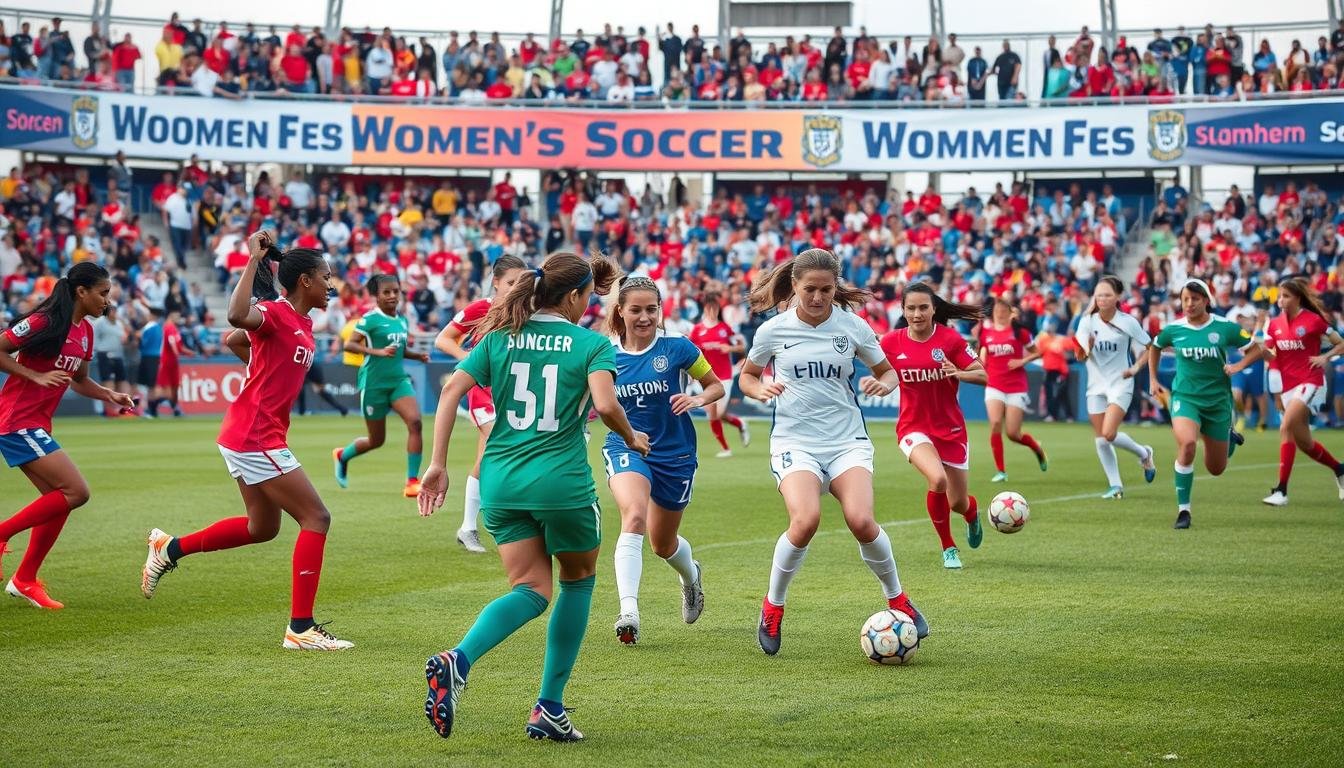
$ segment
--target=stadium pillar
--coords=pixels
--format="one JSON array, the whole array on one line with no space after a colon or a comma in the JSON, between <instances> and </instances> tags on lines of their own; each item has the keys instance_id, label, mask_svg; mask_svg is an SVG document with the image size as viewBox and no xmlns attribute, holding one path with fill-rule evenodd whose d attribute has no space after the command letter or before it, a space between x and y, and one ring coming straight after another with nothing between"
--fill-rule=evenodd
<instances>
[{"instance_id":1,"label":"stadium pillar","mask_svg":"<svg viewBox=\"0 0 1344 768\"><path fill-rule=\"evenodd\" d=\"M327 0L324 29L329 39L334 37L340 28L343 14L343 4L344 0Z\"/></svg>"},{"instance_id":2,"label":"stadium pillar","mask_svg":"<svg viewBox=\"0 0 1344 768\"><path fill-rule=\"evenodd\" d=\"M729 53L730 31L730 12L731 0L719 0L718 5L718 42L726 60Z\"/></svg>"},{"instance_id":3,"label":"stadium pillar","mask_svg":"<svg viewBox=\"0 0 1344 768\"><path fill-rule=\"evenodd\" d=\"M550 20L549 27L550 39L552 42L560 38L562 33L562 18L563 14L564 0L552 0L551 5Z\"/></svg>"},{"instance_id":4,"label":"stadium pillar","mask_svg":"<svg viewBox=\"0 0 1344 768\"><path fill-rule=\"evenodd\" d=\"M1204 196L1202 174L1202 166L1187 166L1189 180L1188 187L1188 194L1197 200L1203 202ZM1187 215L1194 216L1194 211L1187 211Z\"/></svg>"},{"instance_id":5,"label":"stadium pillar","mask_svg":"<svg viewBox=\"0 0 1344 768\"><path fill-rule=\"evenodd\" d=\"M1101 31L1103 40L1108 50L1113 50L1117 40L1117 25L1115 0L1100 0Z\"/></svg>"},{"instance_id":6,"label":"stadium pillar","mask_svg":"<svg viewBox=\"0 0 1344 768\"><path fill-rule=\"evenodd\" d=\"M1344 0L1327 0L1329 26L1332 32L1335 29L1340 19L1344 17Z\"/></svg>"},{"instance_id":7,"label":"stadium pillar","mask_svg":"<svg viewBox=\"0 0 1344 768\"><path fill-rule=\"evenodd\" d=\"M109 37L111 33L109 28L110 23L112 0L94 0L92 10L90 16L90 21L99 23L102 33L105 37Z\"/></svg>"},{"instance_id":8,"label":"stadium pillar","mask_svg":"<svg viewBox=\"0 0 1344 768\"><path fill-rule=\"evenodd\" d=\"M945 33L945 20L942 0L930 0L930 11L931 35L941 43L944 39Z\"/></svg>"}]
</instances>

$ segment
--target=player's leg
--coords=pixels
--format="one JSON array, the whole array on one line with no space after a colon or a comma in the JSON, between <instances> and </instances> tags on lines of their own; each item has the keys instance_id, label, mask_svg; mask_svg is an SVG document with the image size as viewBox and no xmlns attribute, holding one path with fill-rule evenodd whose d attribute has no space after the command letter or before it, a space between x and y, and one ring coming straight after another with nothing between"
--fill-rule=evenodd
<instances>
[{"instance_id":1,"label":"player's leg","mask_svg":"<svg viewBox=\"0 0 1344 768\"><path fill-rule=\"evenodd\" d=\"M349 462L358 456L381 447L386 441L386 417L391 407L390 393L384 390L365 389L361 391L361 410L366 420L366 436L357 438L343 448L333 449L333 456L336 481L341 488L347 487Z\"/></svg>"},{"instance_id":2,"label":"player's leg","mask_svg":"<svg viewBox=\"0 0 1344 768\"><path fill-rule=\"evenodd\" d=\"M1046 454L1037 441L1028 433L1022 431L1022 426L1025 415L1025 410L1020 404L1007 404L1005 408L1004 426L1006 434L1011 441L1029 448L1036 457L1041 470L1046 471L1048 464Z\"/></svg>"},{"instance_id":3,"label":"player's leg","mask_svg":"<svg viewBox=\"0 0 1344 768\"><path fill-rule=\"evenodd\" d=\"M1102 396L1088 396L1089 420L1093 428L1095 449L1108 484L1108 489L1102 496L1103 500L1121 498L1123 494L1123 484L1115 451L1106 429L1107 409Z\"/></svg>"},{"instance_id":4,"label":"player's leg","mask_svg":"<svg viewBox=\"0 0 1344 768\"><path fill-rule=\"evenodd\" d=\"M584 551L553 551L559 566L559 591L548 623L546 648L538 700L529 717L525 732L533 739L550 739L560 741L580 741L584 736L571 723L563 705L563 696L584 639L590 614L598 547ZM558 526L548 524L548 549L554 549L559 541L549 534ZM594 528L583 536L598 541L598 530Z\"/></svg>"},{"instance_id":5,"label":"player's leg","mask_svg":"<svg viewBox=\"0 0 1344 768\"><path fill-rule=\"evenodd\" d=\"M709 421L712 434L720 446L720 450L716 456L721 459L732 455L727 443L723 428L723 418L726 411L726 397L715 402L707 404L705 408Z\"/></svg>"},{"instance_id":6,"label":"player's leg","mask_svg":"<svg viewBox=\"0 0 1344 768\"><path fill-rule=\"evenodd\" d=\"M478 442L475 463L465 483L463 522L456 535L456 540L466 551L479 554L486 551L480 539L478 530L481 504L480 485L479 481L481 460L494 424L494 414L492 409L488 414L479 413L474 408L471 413L478 427Z\"/></svg>"},{"instance_id":7,"label":"player's leg","mask_svg":"<svg viewBox=\"0 0 1344 768\"><path fill-rule=\"evenodd\" d=\"M1178 512L1175 527L1179 529L1188 528L1191 520L1190 503L1194 479L1194 465L1197 441L1200 429L1200 421L1186 416L1174 416L1172 420L1172 430L1176 445L1176 456L1174 464L1174 482ZM1190 403L1182 403L1178 400L1173 402L1173 407L1188 406ZM1193 411L1193 407L1180 410Z\"/></svg>"},{"instance_id":8,"label":"player's leg","mask_svg":"<svg viewBox=\"0 0 1344 768\"><path fill-rule=\"evenodd\" d=\"M1007 477L1005 468L1003 434L1006 406L1003 400L994 398L987 392L985 402L989 426L991 451L996 470L996 474L991 478L991 482L997 483L1006 481Z\"/></svg>"},{"instance_id":9,"label":"player's leg","mask_svg":"<svg viewBox=\"0 0 1344 768\"><path fill-rule=\"evenodd\" d=\"M785 451L772 456L772 470L779 479L779 491L784 500L789 517L789 528L778 539L775 546L767 594L763 601L758 631L758 642L767 655L777 655L782 639L782 618L790 584L803 564L810 542L815 534L820 521L820 496L822 489L821 469L812 456L800 451Z\"/></svg>"},{"instance_id":10,"label":"player's leg","mask_svg":"<svg viewBox=\"0 0 1344 768\"><path fill-rule=\"evenodd\" d=\"M1285 409L1284 416L1285 422L1291 420L1294 424L1292 435L1296 447L1313 460L1329 469L1334 475L1340 491L1341 499L1344 499L1344 468L1333 454L1312 435L1311 426L1312 417L1324 403L1324 395L1323 388L1312 385L1300 385L1284 398Z\"/></svg>"},{"instance_id":11,"label":"player's leg","mask_svg":"<svg viewBox=\"0 0 1344 768\"><path fill-rule=\"evenodd\" d=\"M950 503L947 495L948 483L946 468L934 445L930 442L924 442L914 446L908 452L909 463L924 477L927 484L926 508L940 543L945 569L960 569L959 552L951 532L950 521Z\"/></svg>"},{"instance_id":12,"label":"player's leg","mask_svg":"<svg viewBox=\"0 0 1344 768\"><path fill-rule=\"evenodd\" d=\"M703 612L704 602L702 570L699 562L694 559L691 544L679 532L686 503L680 502L681 497L689 500L691 479L687 479L685 496L674 496L671 500L658 497L654 498L649 505L648 530L651 546L655 554L662 559L677 573L682 593L682 609L683 621L688 624L695 622Z\"/></svg>"},{"instance_id":13,"label":"player's leg","mask_svg":"<svg viewBox=\"0 0 1344 768\"><path fill-rule=\"evenodd\" d=\"M725 387L725 394L720 400L722 421L737 429L744 447L750 444L751 438L749 427L745 420L729 412L728 408L731 400L734 382L733 377L730 373L729 375L720 377Z\"/></svg>"},{"instance_id":14,"label":"player's leg","mask_svg":"<svg viewBox=\"0 0 1344 768\"><path fill-rule=\"evenodd\" d=\"M1124 398L1122 402L1108 402L1103 427L1113 447L1127 451L1138 457L1140 465L1144 472L1145 481L1150 483L1154 480L1156 472L1153 447L1149 445L1141 445L1125 432L1119 430L1128 410L1128 398Z\"/></svg>"},{"instance_id":15,"label":"player's leg","mask_svg":"<svg viewBox=\"0 0 1344 768\"><path fill-rule=\"evenodd\" d=\"M1304 442L1309 449L1313 441L1310 430L1308 410L1304 403L1290 399L1280 420L1279 430L1280 440L1280 452L1278 480L1270 495L1262 500L1265 504L1273 506L1286 506L1288 498L1287 494L1289 482L1297 453Z\"/></svg>"},{"instance_id":16,"label":"player's leg","mask_svg":"<svg viewBox=\"0 0 1344 768\"><path fill-rule=\"evenodd\" d=\"M28 545L17 569L5 587L7 594L25 599L38 608L59 609L64 606L49 596L36 574L59 536L71 511L87 502L90 494L88 485L68 455L57 447L55 451L20 465L21 470L41 495L14 515L0 524L0 556L5 551L7 539L24 530L30 530Z\"/></svg>"},{"instance_id":17,"label":"player's leg","mask_svg":"<svg viewBox=\"0 0 1344 768\"><path fill-rule=\"evenodd\" d=\"M968 545L973 549L978 548L983 540L983 529L979 514L978 502L975 496L969 494L968 481L968 464L963 462L954 463L945 452L939 451L946 477L946 495L950 512L960 515L968 527Z\"/></svg>"},{"instance_id":18,"label":"player's leg","mask_svg":"<svg viewBox=\"0 0 1344 768\"><path fill-rule=\"evenodd\" d=\"M621 519L621 531L614 549L614 564L619 604L619 612L615 627L616 639L625 644L634 644L638 642L640 628L638 603L642 569L643 546L647 528L651 484L646 472L632 465L643 458L629 452L604 452L610 473L609 488L617 505Z\"/></svg>"},{"instance_id":19,"label":"player's leg","mask_svg":"<svg viewBox=\"0 0 1344 768\"><path fill-rule=\"evenodd\" d=\"M422 462L423 440L423 427L421 414L412 390L412 394L401 394L391 402L391 409L400 416L407 429L407 479L404 495L413 499L419 492L419 483L418 479ZM411 385L406 381L407 389Z\"/></svg>"}]
</instances>

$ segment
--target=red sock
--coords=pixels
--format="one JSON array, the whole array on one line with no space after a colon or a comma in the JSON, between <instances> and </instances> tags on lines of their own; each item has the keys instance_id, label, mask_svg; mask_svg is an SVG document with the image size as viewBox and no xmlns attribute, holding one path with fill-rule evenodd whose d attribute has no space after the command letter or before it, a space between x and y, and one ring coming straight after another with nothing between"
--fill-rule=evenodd
<instances>
[{"instance_id":1,"label":"red sock","mask_svg":"<svg viewBox=\"0 0 1344 768\"><path fill-rule=\"evenodd\" d=\"M990 442L994 461L997 471L1004 472L1004 448L1002 435L999 433L992 433L990 437Z\"/></svg>"},{"instance_id":2,"label":"red sock","mask_svg":"<svg viewBox=\"0 0 1344 768\"><path fill-rule=\"evenodd\" d=\"M307 530L301 530L296 541L292 563L292 592L291 619L311 619L321 571L326 538L325 534Z\"/></svg>"},{"instance_id":3,"label":"red sock","mask_svg":"<svg viewBox=\"0 0 1344 768\"><path fill-rule=\"evenodd\" d=\"M37 527L62 515L69 514L70 508L63 493L57 489L43 495L20 510L10 518L0 523L0 542L5 542L22 531Z\"/></svg>"},{"instance_id":4,"label":"red sock","mask_svg":"<svg viewBox=\"0 0 1344 768\"><path fill-rule=\"evenodd\" d=\"M722 418L722 420L740 431L742 428L743 423L741 419L731 414L725 414Z\"/></svg>"},{"instance_id":5,"label":"red sock","mask_svg":"<svg viewBox=\"0 0 1344 768\"><path fill-rule=\"evenodd\" d=\"M951 534L949 516L949 504L945 493L930 491L926 495L926 506L931 520L938 535L943 549L956 546Z\"/></svg>"},{"instance_id":6,"label":"red sock","mask_svg":"<svg viewBox=\"0 0 1344 768\"><path fill-rule=\"evenodd\" d=\"M1286 493L1294 462L1297 450L1295 442L1289 441L1281 443L1280 450L1280 457L1278 483L1278 488Z\"/></svg>"},{"instance_id":7,"label":"red sock","mask_svg":"<svg viewBox=\"0 0 1344 768\"><path fill-rule=\"evenodd\" d=\"M974 522L977 517L978 511L978 504L976 499L973 495L968 497L968 503L967 510L962 515L964 520L968 523Z\"/></svg>"},{"instance_id":8,"label":"red sock","mask_svg":"<svg viewBox=\"0 0 1344 768\"><path fill-rule=\"evenodd\" d=\"M1319 442L1314 442L1312 446L1306 453L1308 456L1317 462L1329 468L1333 471L1338 467L1338 462L1332 454Z\"/></svg>"},{"instance_id":9,"label":"red sock","mask_svg":"<svg viewBox=\"0 0 1344 768\"><path fill-rule=\"evenodd\" d=\"M215 551L244 546L254 542L249 531L247 517L234 517L220 520L206 528L179 538L177 542L183 556L202 552Z\"/></svg>"},{"instance_id":10,"label":"red sock","mask_svg":"<svg viewBox=\"0 0 1344 768\"><path fill-rule=\"evenodd\" d=\"M22 582L32 582L36 580L38 570L59 536L69 516L69 511L32 528L27 548L18 568L14 574L14 580Z\"/></svg>"},{"instance_id":11,"label":"red sock","mask_svg":"<svg viewBox=\"0 0 1344 768\"><path fill-rule=\"evenodd\" d=\"M1014 442L1016 442L1027 447L1035 453L1039 459L1041 452L1041 448L1035 439L1029 433L1022 433L1019 439Z\"/></svg>"},{"instance_id":12,"label":"red sock","mask_svg":"<svg viewBox=\"0 0 1344 768\"><path fill-rule=\"evenodd\" d=\"M722 424L722 421L717 419L712 419L710 422L711 430L723 450L728 450L728 445L726 441Z\"/></svg>"}]
</instances>

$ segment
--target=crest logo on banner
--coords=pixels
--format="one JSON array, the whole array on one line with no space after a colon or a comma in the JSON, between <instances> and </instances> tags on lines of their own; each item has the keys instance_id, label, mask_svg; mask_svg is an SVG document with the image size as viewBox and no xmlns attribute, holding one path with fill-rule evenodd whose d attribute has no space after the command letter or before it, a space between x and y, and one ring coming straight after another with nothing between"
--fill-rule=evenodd
<instances>
[{"instance_id":1,"label":"crest logo on banner","mask_svg":"<svg viewBox=\"0 0 1344 768\"><path fill-rule=\"evenodd\" d=\"M816 167L825 167L840 161L842 144L841 121L840 117L831 115L805 115L802 141L803 160Z\"/></svg>"},{"instance_id":2,"label":"crest logo on banner","mask_svg":"<svg viewBox=\"0 0 1344 768\"><path fill-rule=\"evenodd\" d=\"M98 117L98 98L86 95L74 99L71 108L71 140L75 147L82 149L89 149L97 145Z\"/></svg>"},{"instance_id":3,"label":"crest logo on banner","mask_svg":"<svg viewBox=\"0 0 1344 768\"><path fill-rule=\"evenodd\" d=\"M1179 159L1184 153L1187 144L1185 114L1178 110L1165 109L1149 112L1149 156L1155 160L1165 162Z\"/></svg>"}]
</instances>

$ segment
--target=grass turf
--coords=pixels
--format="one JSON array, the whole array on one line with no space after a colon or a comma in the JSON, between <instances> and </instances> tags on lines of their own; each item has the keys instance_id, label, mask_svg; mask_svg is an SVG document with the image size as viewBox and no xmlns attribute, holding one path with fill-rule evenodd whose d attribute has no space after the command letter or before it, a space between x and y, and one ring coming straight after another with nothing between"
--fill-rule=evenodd
<instances>
[{"instance_id":1,"label":"grass turf","mask_svg":"<svg viewBox=\"0 0 1344 768\"><path fill-rule=\"evenodd\" d=\"M683 529L705 569L706 613L695 626L681 625L676 575L646 551L640 646L619 647L610 628L618 610L610 554L620 523L602 482L605 542L589 635L566 697L588 741L569 747L527 741L522 728L538 687L546 620L535 621L475 665L453 739L437 739L423 716L423 660L460 639L481 606L506 588L496 555L468 556L453 542L475 430L460 423L451 459L450 501L438 515L422 520L402 495L401 426L390 424L388 447L352 462L348 492L335 488L328 451L359 433L358 420L320 417L296 420L292 444L333 513L317 616L358 647L340 655L281 651L288 601L292 520L271 544L191 557L164 579L152 603L137 591L146 530L155 525L179 535L242 510L213 443L216 421L61 421L54 432L91 482L93 502L75 513L41 573L67 610L45 614L12 599L0 606L0 765L130 765L187 759L219 765L498 765L538 759L548 765L832 765L886 762L920 765L1337 765L1344 748L1344 585L1339 558L1344 512L1326 470L1299 456L1289 508L1273 510L1258 503L1276 477L1277 435L1252 433L1222 478L1196 480L1193 530L1173 532L1172 440L1165 428L1132 428L1131 435L1158 448L1158 481L1147 487L1132 457L1120 453L1129 496L1118 503L1095 499L1105 485L1086 425L1032 425L1051 457L1050 472L1041 474L1028 450L1009 444L1009 484L991 485L984 425L973 425L972 491L986 504L997 490L1015 489L1032 501L1032 522L1013 537L988 530L981 550L966 549L964 525L953 523L967 568L947 573L924 509L924 485L901 458L888 424L875 424L877 516L890 530L904 584L931 622L932 633L909 667L883 668L868 664L859 652L858 627L884 603L832 501L790 597L781 656L766 658L753 637L774 541L786 523L768 468L765 426L752 446L719 461L702 423L702 466ZM36 495L18 471L0 474L5 515ZM1340 452L1344 441L1330 433L1323 440Z\"/></svg>"}]
</instances>

